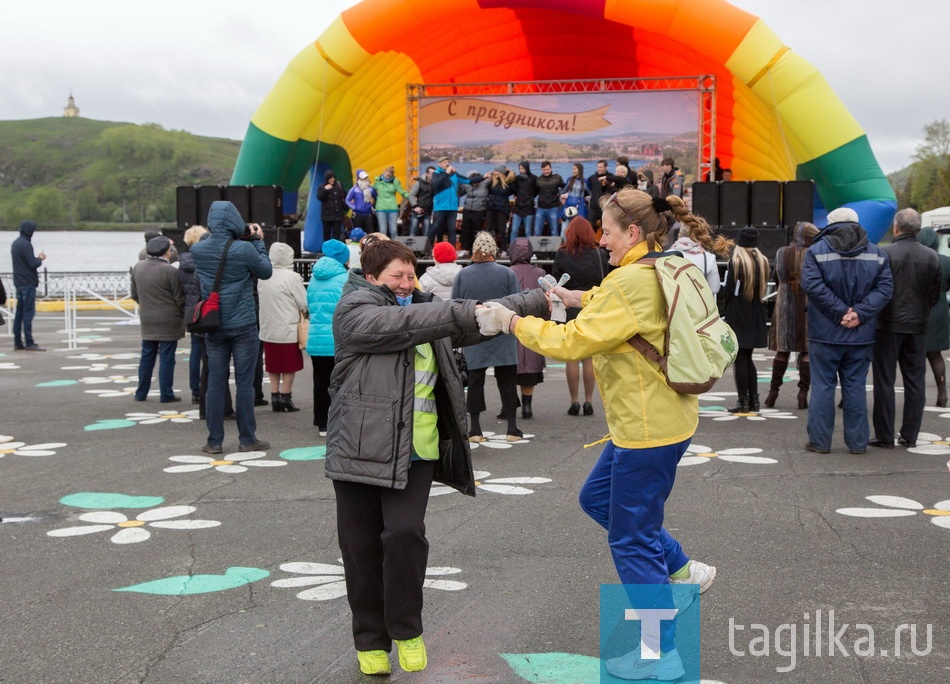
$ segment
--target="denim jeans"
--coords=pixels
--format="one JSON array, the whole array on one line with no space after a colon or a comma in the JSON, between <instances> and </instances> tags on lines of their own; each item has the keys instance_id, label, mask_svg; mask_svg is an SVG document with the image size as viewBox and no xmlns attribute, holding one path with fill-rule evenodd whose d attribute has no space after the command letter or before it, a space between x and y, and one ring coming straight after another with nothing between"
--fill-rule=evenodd
<instances>
[{"instance_id":1,"label":"denim jeans","mask_svg":"<svg viewBox=\"0 0 950 684\"><path fill-rule=\"evenodd\" d=\"M831 448L836 413L835 402L835 390L840 376L843 407L844 431L844 440L849 449L860 450L866 449L869 437L866 385L873 345L846 345L821 343L809 340L809 356L811 375L811 398L809 402L807 421L807 431L810 444L822 450Z\"/></svg>"},{"instance_id":2,"label":"denim jeans","mask_svg":"<svg viewBox=\"0 0 950 684\"><path fill-rule=\"evenodd\" d=\"M398 211L377 211L377 218L379 225L379 231L384 234L393 239L398 235L397 231L399 214Z\"/></svg>"},{"instance_id":3,"label":"denim jeans","mask_svg":"<svg viewBox=\"0 0 950 684\"><path fill-rule=\"evenodd\" d=\"M410 218L410 236L422 235L426 235L430 224L430 218L428 214L419 214L415 212L412 212Z\"/></svg>"},{"instance_id":4,"label":"denim jeans","mask_svg":"<svg viewBox=\"0 0 950 684\"><path fill-rule=\"evenodd\" d=\"M177 341L164 341L142 340L141 354L138 372L139 381L135 396L137 400L144 401L147 397L150 388L152 375L157 357L159 363L159 376L160 400L166 402L175 398L173 387L175 362L175 355L177 348Z\"/></svg>"},{"instance_id":5,"label":"denim jeans","mask_svg":"<svg viewBox=\"0 0 950 684\"><path fill-rule=\"evenodd\" d=\"M448 232L448 239L453 248L456 244L456 223L457 211L446 211L434 211L427 235L430 247L434 245L438 239Z\"/></svg>"},{"instance_id":6,"label":"denim jeans","mask_svg":"<svg viewBox=\"0 0 950 684\"><path fill-rule=\"evenodd\" d=\"M550 228L550 235L559 237L560 233L559 219L560 207L542 208L538 207L536 211L534 225L534 236L541 236L546 222Z\"/></svg>"},{"instance_id":7,"label":"denim jeans","mask_svg":"<svg viewBox=\"0 0 950 684\"><path fill-rule=\"evenodd\" d=\"M205 415L209 433L208 445L221 446L224 438L224 416L229 367L232 358L235 371L236 394L234 403L240 444L251 444L256 442L256 421L254 413L254 374L260 346L258 329L255 324L242 327L207 333L205 339L209 371Z\"/></svg>"},{"instance_id":8,"label":"denim jeans","mask_svg":"<svg viewBox=\"0 0 950 684\"><path fill-rule=\"evenodd\" d=\"M525 227L525 236L529 237L533 234L532 229L534 222L534 215L523 216L517 213L514 213L511 218L511 229L510 242L512 242L519 237L519 229L521 224L524 223Z\"/></svg>"},{"instance_id":9,"label":"denim jeans","mask_svg":"<svg viewBox=\"0 0 950 684\"><path fill-rule=\"evenodd\" d=\"M204 351L204 339L201 335L191 334L191 344L189 356L189 384L191 392L193 396L198 396L200 391L201 362Z\"/></svg>"},{"instance_id":10,"label":"denim jeans","mask_svg":"<svg viewBox=\"0 0 950 684\"><path fill-rule=\"evenodd\" d=\"M16 287L17 304L14 317L14 342L17 347L23 346L23 341L25 336L25 346L30 346L34 344L32 332L32 324L35 314L36 287L31 285Z\"/></svg>"}]
</instances>

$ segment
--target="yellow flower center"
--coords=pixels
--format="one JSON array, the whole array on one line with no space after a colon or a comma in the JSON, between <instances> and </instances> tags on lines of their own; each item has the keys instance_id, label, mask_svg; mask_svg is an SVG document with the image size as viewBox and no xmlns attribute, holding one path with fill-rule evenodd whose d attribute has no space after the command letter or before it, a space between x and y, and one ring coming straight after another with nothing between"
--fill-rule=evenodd
<instances>
[{"instance_id":1,"label":"yellow flower center","mask_svg":"<svg viewBox=\"0 0 950 684\"><path fill-rule=\"evenodd\" d=\"M217 461L213 461L209 464L212 466L218 466L229 465L233 464L233 461L225 460L215 460Z\"/></svg>"},{"instance_id":2,"label":"yellow flower center","mask_svg":"<svg viewBox=\"0 0 950 684\"><path fill-rule=\"evenodd\" d=\"M950 441L943 440L940 440L932 442L932 444L939 445L944 445L942 446L950 445Z\"/></svg>"},{"instance_id":3,"label":"yellow flower center","mask_svg":"<svg viewBox=\"0 0 950 684\"><path fill-rule=\"evenodd\" d=\"M698 456L708 458L714 458L718 456L718 453L714 452L704 452L706 453L701 453L695 454Z\"/></svg>"},{"instance_id":4,"label":"yellow flower center","mask_svg":"<svg viewBox=\"0 0 950 684\"><path fill-rule=\"evenodd\" d=\"M922 513L934 516L950 516L950 511L938 509L925 509Z\"/></svg>"},{"instance_id":5,"label":"yellow flower center","mask_svg":"<svg viewBox=\"0 0 950 684\"><path fill-rule=\"evenodd\" d=\"M165 414L160 417L162 417L168 419L176 419L185 418L187 417L182 414Z\"/></svg>"},{"instance_id":6,"label":"yellow flower center","mask_svg":"<svg viewBox=\"0 0 950 684\"><path fill-rule=\"evenodd\" d=\"M477 480L475 482L475 486L481 486L482 482Z\"/></svg>"},{"instance_id":7,"label":"yellow flower center","mask_svg":"<svg viewBox=\"0 0 950 684\"><path fill-rule=\"evenodd\" d=\"M0 449L0 455L4 455L12 453L16 450L14 449Z\"/></svg>"},{"instance_id":8,"label":"yellow flower center","mask_svg":"<svg viewBox=\"0 0 950 684\"><path fill-rule=\"evenodd\" d=\"M116 526L125 528L128 527L135 527L144 526L146 523L142 521L134 520L129 520L120 523Z\"/></svg>"}]
</instances>

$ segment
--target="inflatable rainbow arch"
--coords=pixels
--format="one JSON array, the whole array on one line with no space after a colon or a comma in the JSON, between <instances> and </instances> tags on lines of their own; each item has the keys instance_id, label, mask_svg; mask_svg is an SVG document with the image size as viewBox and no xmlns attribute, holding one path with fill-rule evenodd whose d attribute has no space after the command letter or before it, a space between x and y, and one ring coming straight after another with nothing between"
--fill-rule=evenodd
<instances>
[{"instance_id":1,"label":"inflatable rainbow arch","mask_svg":"<svg viewBox=\"0 0 950 684\"><path fill-rule=\"evenodd\" d=\"M813 66L790 50L760 19L721 0L366 0L342 13L323 34L293 59L249 123L231 182L237 185L279 185L289 191L284 201L296 203L296 193L307 172L333 168L345 185L350 185L356 164L374 176L391 163L402 180L407 180L406 83L471 83L679 76L709 74L716 75L716 156L741 179L762 180L812 179L821 202L815 217L824 217L824 208L854 207L873 241L882 238L896 209L895 195L873 154L863 130ZM319 214L308 218L304 248L313 251L320 246Z\"/></svg>"}]
</instances>

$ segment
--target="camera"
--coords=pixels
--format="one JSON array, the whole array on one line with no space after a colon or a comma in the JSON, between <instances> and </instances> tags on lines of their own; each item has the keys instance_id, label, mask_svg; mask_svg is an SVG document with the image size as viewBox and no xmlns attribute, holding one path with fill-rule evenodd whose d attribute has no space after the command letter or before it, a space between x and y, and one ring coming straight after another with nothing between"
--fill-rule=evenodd
<instances>
[{"instance_id":1,"label":"camera","mask_svg":"<svg viewBox=\"0 0 950 684\"><path fill-rule=\"evenodd\" d=\"M258 239L261 239L261 236L253 232L252 227L256 224L250 223L245 223L244 233L238 238L245 241L250 241Z\"/></svg>"}]
</instances>

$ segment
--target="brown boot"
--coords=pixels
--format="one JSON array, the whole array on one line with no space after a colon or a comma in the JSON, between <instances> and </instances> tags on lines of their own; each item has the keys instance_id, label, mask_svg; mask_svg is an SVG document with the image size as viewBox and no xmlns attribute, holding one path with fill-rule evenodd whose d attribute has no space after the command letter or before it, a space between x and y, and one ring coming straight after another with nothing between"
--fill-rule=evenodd
<instances>
[{"instance_id":1,"label":"brown boot","mask_svg":"<svg viewBox=\"0 0 950 684\"><path fill-rule=\"evenodd\" d=\"M798 395L798 409L808 409L808 394L810 387L810 361L799 361L799 371L800 379L798 383L799 390Z\"/></svg>"},{"instance_id":2,"label":"brown boot","mask_svg":"<svg viewBox=\"0 0 950 684\"><path fill-rule=\"evenodd\" d=\"M935 378L937 387L937 395L936 406L942 408L946 407L948 399L945 376L940 376Z\"/></svg>"},{"instance_id":3,"label":"brown boot","mask_svg":"<svg viewBox=\"0 0 950 684\"><path fill-rule=\"evenodd\" d=\"M769 392L763 404L768 408L773 408L779 394L780 388L783 383L783 378L788 366L788 360L781 361L773 358L772 375Z\"/></svg>"}]
</instances>

